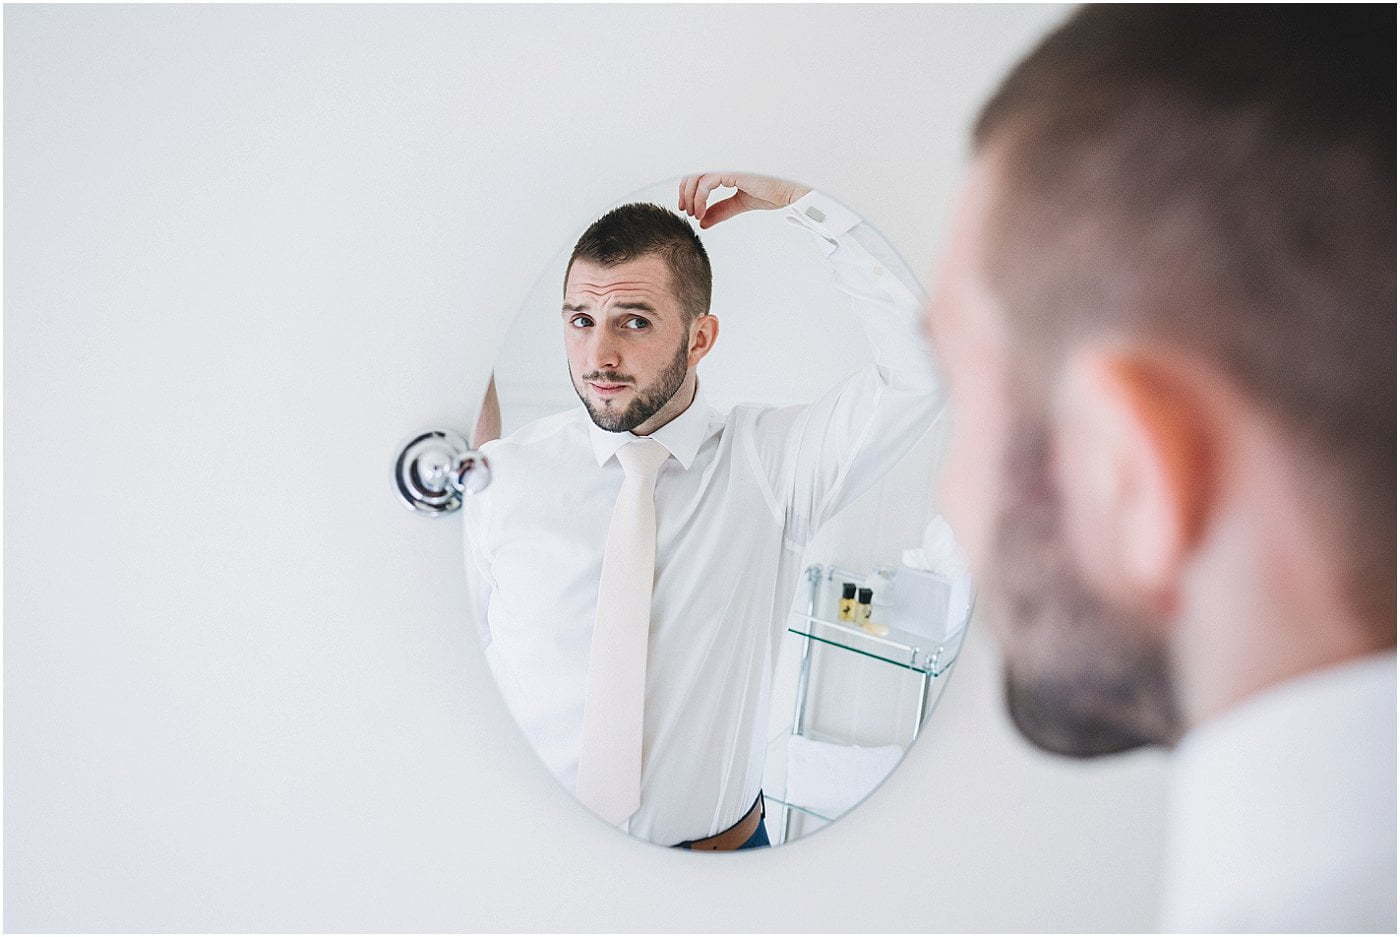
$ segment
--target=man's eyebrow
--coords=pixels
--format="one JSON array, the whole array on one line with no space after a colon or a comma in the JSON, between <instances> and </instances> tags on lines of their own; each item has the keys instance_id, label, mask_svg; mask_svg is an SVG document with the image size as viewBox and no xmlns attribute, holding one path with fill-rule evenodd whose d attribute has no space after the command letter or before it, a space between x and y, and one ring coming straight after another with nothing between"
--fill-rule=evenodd
<instances>
[{"instance_id":1,"label":"man's eyebrow","mask_svg":"<svg viewBox=\"0 0 1400 937\"><path fill-rule=\"evenodd\" d=\"M643 301L633 301L629 302L618 302L611 305L615 309L645 311L654 315L658 313L652 305ZM576 305L565 302L562 307L562 312L582 312L586 311L591 307L586 303Z\"/></svg>"}]
</instances>

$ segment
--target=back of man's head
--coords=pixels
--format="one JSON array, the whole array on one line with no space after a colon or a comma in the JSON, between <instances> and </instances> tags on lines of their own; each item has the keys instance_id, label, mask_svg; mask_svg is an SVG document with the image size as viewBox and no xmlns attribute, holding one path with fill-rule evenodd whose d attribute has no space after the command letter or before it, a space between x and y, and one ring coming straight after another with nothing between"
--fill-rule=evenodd
<instances>
[{"instance_id":1,"label":"back of man's head","mask_svg":"<svg viewBox=\"0 0 1400 937\"><path fill-rule=\"evenodd\" d=\"M583 259L605 266L621 264L645 255L656 255L664 260L670 273L672 291L691 321L708 313L711 299L712 273L707 253L698 235L685 219L659 205L647 203L631 203L612 209L592 224L577 241L565 272L565 282L575 260Z\"/></svg>"},{"instance_id":2,"label":"back of man's head","mask_svg":"<svg viewBox=\"0 0 1400 937\"><path fill-rule=\"evenodd\" d=\"M1172 345L1209 360L1285 427L1349 543L1352 579L1346 586L1360 615L1393 626L1395 598L1395 11L1393 7L1160 7L1107 5L1081 9L1014 70L982 112L974 135L979 154L996 164L999 186L986 233L985 278L1008 314L1026 388L1044 387L1072 344L1098 334Z\"/></svg>"}]
</instances>

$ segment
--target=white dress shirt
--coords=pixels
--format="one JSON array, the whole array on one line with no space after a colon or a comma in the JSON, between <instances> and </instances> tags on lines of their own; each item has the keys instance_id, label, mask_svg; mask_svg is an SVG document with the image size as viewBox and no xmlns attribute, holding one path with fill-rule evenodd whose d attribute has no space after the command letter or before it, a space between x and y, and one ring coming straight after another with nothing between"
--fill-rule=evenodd
<instances>
[{"instance_id":1,"label":"white dress shirt","mask_svg":"<svg viewBox=\"0 0 1400 937\"><path fill-rule=\"evenodd\" d=\"M1169 797L1167 855L1161 929L1170 932L1396 932L1396 658L1394 650L1296 678L1265 691L1187 734L1173 754Z\"/></svg>"},{"instance_id":2,"label":"white dress shirt","mask_svg":"<svg viewBox=\"0 0 1400 937\"><path fill-rule=\"evenodd\" d=\"M703 374L689 409L650 435L671 453L658 473L656 571L647 664L640 808L623 827L636 836L666 845L702 838L734 825L754 803L763 777L771 676L795 588L804 546L821 524L867 489L943 417L945 396L937 382L918 325L923 293L893 251L859 215L814 191L783 210L827 256L837 288L848 294L874 348L876 360L810 404L782 407L740 406L721 414L706 403ZM579 758L585 686L605 535L622 476L614 452L635 436L598 429L582 406L541 419L482 447L493 468L493 483L464 501L463 518L467 578L479 613L485 654L510 710L549 770L572 792Z\"/></svg>"}]
</instances>

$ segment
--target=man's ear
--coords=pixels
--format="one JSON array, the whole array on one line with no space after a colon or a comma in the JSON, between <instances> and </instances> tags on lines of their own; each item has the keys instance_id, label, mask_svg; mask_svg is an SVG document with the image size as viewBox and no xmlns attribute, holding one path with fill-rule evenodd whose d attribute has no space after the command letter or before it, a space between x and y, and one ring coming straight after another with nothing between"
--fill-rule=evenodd
<instances>
[{"instance_id":1,"label":"man's ear","mask_svg":"<svg viewBox=\"0 0 1400 937\"><path fill-rule=\"evenodd\" d=\"M1062 496L1066 534L1082 571L1102 592L1126 607L1159 615L1174 610L1185 561L1198 543L1210 496L1207 443L1210 423L1201 398L1193 394L1187 373L1135 349L1092 347L1071 355L1055 391L1053 426L1055 477Z\"/></svg>"},{"instance_id":2,"label":"man's ear","mask_svg":"<svg viewBox=\"0 0 1400 937\"><path fill-rule=\"evenodd\" d=\"M688 359L689 367L694 368L713 348L719 334L719 323L717 317L709 314L705 314L696 318L689 327L690 331L690 337Z\"/></svg>"}]
</instances>

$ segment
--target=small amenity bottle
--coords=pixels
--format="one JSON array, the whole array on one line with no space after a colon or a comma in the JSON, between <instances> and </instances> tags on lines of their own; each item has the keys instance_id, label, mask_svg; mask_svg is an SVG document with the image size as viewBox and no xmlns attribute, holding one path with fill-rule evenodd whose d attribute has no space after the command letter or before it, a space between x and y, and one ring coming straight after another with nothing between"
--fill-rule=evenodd
<instances>
[{"instance_id":1,"label":"small amenity bottle","mask_svg":"<svg viewBox=\"0 0 1400 937\"><path fill-rule=\"evenodd\" d=\"M869 633L879 636L883 636L889 634L889 629L887 625L875 622L871 620L872 610L873 589L863 588L858 591L857 619L861 628Z\"/></svg>"},{"instance_id":2,"label":"small amenity bottle","mask_svg":"<svg viewBox=\"0 0 1400 937\"><path fill-rule=\"evenodd\" d=\"M855 583L845 582L842 586L842 593L839 605L838 620L843 621L855 621L855 611L857 587Z\"/></svg>"},{"instance_id":3,"label":"small amenity bottle","mask_svg":"<svg viewBox=\"0 0 1400 937\"><path fill-rule=\"evenodd\" d=\"M873 590L869 588L859 588L857 594L857 599L854 609L854 621L868 631L871 614L871 602L873 595Z\"/></svg>"}]
</instances>

